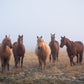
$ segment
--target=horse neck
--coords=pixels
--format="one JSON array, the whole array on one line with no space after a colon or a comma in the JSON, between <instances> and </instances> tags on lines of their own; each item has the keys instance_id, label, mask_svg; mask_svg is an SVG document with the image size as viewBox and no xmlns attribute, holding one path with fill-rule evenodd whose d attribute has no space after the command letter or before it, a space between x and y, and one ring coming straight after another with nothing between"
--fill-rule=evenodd
<instances>
[{"instance_id":1,"label":"horse neck","mask_svg":"<svg viewBox=\"0 0 84 84\"><path fill-rule=\"evenodd\" d=\"M51 43L49 44L54 45L55 40L51 40Z\"/></svg>"},{"instance_id":2,"label":"horse neck","mask_svg":"<svg viewBox=\"0 0 84 84\"><path fill-rule=\"evenodd\" d=\"M73 43L68 39L66 39L66 44L67 48L70 48L71 47L71 43Z\"/></svg>"},{"instance_id":3,"label":"horse neck","mask_svg":"<svg viewBox=\"0 0 84 84\"><path fill-rule=\"evenodd\" d=\"M51 42L55 42L55 39L54 39L52 40L51 41Z\"/></svg>"},{"instance_id":4,"label":"horse neck","mask_svg":"<svg viewBox=\"0 0 84 84\"><path fill-rule=\"evenodd\" d=\"M5 50L6 46L6 44L3 44L1 45L3 50Z\"/></svg>"}]
</instances>

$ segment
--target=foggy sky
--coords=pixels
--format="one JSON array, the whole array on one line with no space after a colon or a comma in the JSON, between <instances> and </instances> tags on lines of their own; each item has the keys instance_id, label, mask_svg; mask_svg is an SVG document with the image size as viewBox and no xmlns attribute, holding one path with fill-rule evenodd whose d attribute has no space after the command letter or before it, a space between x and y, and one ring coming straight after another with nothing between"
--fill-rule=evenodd
<instances>
[{"instance_id":1,"label":"foggy sky","mask_svg":"<svg viewBox=\"0 0 84 84\"><path fill-rule=\"evenodd\" d=\"M84 44L84 0L0 0L0 43L1 43L6 34L11 36L12 42L13 43L18 40L17 39L19 34L22 35L23 33L24 37L24 43L27 49L34 49L37 41L37 35L39 36L43 36L44 40L48 42L49 44L50 38L50 33L55 33L56 35L56 41L57 39L60 43L60 38L61 36L65 36L71 40L75 41L78 40L82 41Z\"/></svg>"}]
</instances>

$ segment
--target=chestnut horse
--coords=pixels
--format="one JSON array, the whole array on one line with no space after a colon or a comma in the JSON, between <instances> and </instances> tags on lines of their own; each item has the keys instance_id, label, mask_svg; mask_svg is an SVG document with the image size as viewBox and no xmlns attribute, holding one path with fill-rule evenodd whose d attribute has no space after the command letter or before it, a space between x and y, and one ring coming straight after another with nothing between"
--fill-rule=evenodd
<instances>
[{"instance_id":1,"label":"chestnut horse","mask_svg":"<svg viewBox=\"0 0 84 84\"><path fill-rule=\"evenodd\" d=\"M53 62L55 62L57 58L57 62L58 61L58 57L59 49L59 45L58 41L55 40L55 34L51 34L51 43L50 41L49 45L51 49L50 62L51 60L51 55L53 59Z\"/></svg>"},{"instance_id":2,"label":"chestnut horse","mask_svg":"<svg viewBox=\"0 0 84 84\"><path fill-rule=\"evenodd\" d=\"M2 71L3 72L7 64L7 68L9 72L9 60L10 62L11 53L12 53L10 48L12 48L12 45L10 37L6 35L3 41L2 40L2 44L0 46L0 57L1 61Z\"/></svg>"},{"instance_id":3,"label":"chestnut horse","mask_svg":"<svg viewBox=\"0 0 84 84\"><path fill-rule=\"evenodd\" d=\"M18 41L13 44L13 52L15 61L15 65L16 69L17 67L18 62L20 66L20 59L21 61L21 69L23 66L23 60L25 52L25 47L23 43L23 34L21 37L19 34L18 39Z\"/></svg>"},{"instance_id":4,"label":"chestnut horse","mask_svg":"<svg viewBox=\"0 0 84 84\"><path fill-rule=\"evenodd\" d=\"M40 37L37 36L37 43L36 50L35 50L37 57L38 55L39 65L39 71L41 69L42 71L42 65L44 62L44 71L46 68L46 64L48 56L52 53L51 52L49 45L43 40L42 36Z\"/></svg>"},{"instance_id":5,"label":"chestnut horse","mask_svg":"<svg viewBox=\"0 0 84 84\"><path fill-rule=\"evenodd\" d=\"M65 38L65 36L63 37L61 37L61 42L60 47L64 47L62 46L66 45L69 58L70 58L70 61L71 67L73 63L74 65L73 59L76 55L77 57L77 63L80 62L81 64L83 57L83 43L79 41L75 41L75 42L68 40L70 39Z\"/></svg>"}]
</instances>

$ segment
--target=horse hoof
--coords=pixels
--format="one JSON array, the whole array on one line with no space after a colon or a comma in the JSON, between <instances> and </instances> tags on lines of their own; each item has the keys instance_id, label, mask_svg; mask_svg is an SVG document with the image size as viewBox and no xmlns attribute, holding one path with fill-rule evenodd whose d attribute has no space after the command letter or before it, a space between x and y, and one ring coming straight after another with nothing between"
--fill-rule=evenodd
<instances>
[{"instance_id":1,"label":"horse hoof","mask_svg":"<svg viewBox=\"0 0 84 84\"><path fill-rule=\"evenodd\" d=\"M76 65L76 63L74 63L72 64Z\"/></svg>"}]
</instances>

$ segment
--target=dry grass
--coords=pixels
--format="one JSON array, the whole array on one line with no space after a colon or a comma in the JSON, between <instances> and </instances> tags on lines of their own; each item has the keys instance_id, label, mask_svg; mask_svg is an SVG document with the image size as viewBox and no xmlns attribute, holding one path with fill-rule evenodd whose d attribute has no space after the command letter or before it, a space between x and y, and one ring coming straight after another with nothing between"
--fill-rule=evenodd
<instances>
[{"instance_id":1,"label":"dry grass","mask_svg":"<svg viewBox=\"0 0 84 84\"><path fill-rule=\"evenodd\" d=\"M54 64L49 62L49 58L47 61L47 67L46 71L42 70L43 71L38 71L38 60L37 56L36 56L34 51L33 50L31 51L26 51L26 53L24 59L23 68L21 69L20 67L16 69L15 70L14 64L14 60L13 55L11 56L10 65L10 71L6 71L3 75L0 71L0 81L2 82L3 80L7 81L8 80L13 80L12 83L16 81L18 82L16 83L21 83L19 82L24 83L22 82L26 83L27 80L27 84L29 82L31 82L31 84L34 82L34 84L36 79L36 81L46 79L44 80L48 80L52 79L51 80L55 79L55 81L54 82L57 80L62 80L62 83L64 79L65 80L72 80L70 81L74 80L78 80L78 79L83 81L84 79L84 59L83 57L83 61L81 65L79 64L77 64L71 67L70 64L69 58L68 58L66 50L60 50L59 55L59 60L60 61L56 62L55 66ZM74 59L75 63L76 61L76 56ZM68 83L63 83L65 84L66 84ZM54 83L50 83L53 84L54 84ZM1 66L0 68L1 70Z\"/></svg>"}]
</instances>

